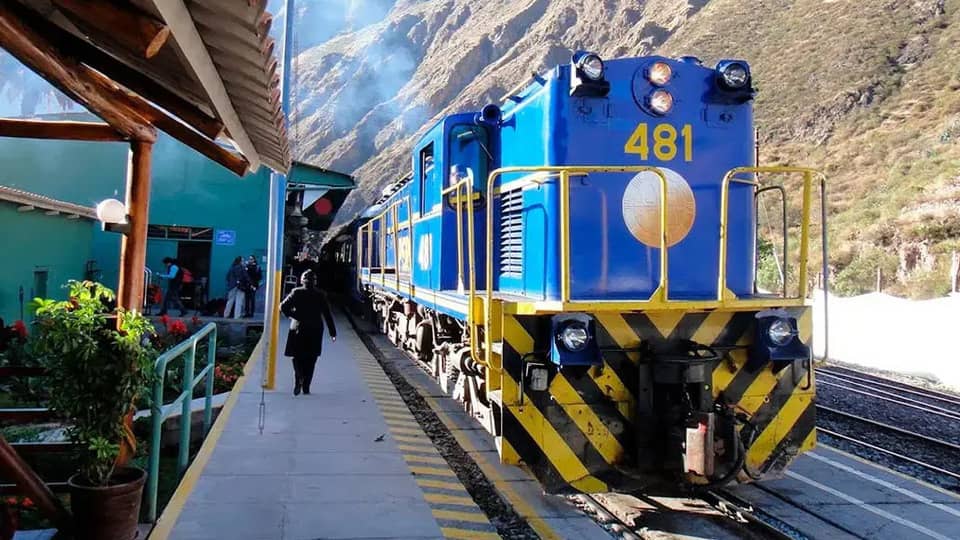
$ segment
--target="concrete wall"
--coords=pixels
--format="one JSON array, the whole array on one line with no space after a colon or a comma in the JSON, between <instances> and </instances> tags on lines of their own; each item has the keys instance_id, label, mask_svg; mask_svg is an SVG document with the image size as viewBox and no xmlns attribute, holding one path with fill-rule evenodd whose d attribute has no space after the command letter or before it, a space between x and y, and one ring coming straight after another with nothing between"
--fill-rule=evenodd
<instances>
[{"instance_id":1,"label":"concrete wall","mask_svg":"<svg viewBox=\"0 0 960 540\"><path fill-rule=\"evenodd\" d=\"M161 133L153 151L150 224L202 227L233 231L236 240L234 246L212 244L209 298L225 296L225 275L234 256L265 255L267 242L267 215L269 172L265 167L257 173L240 178L194 151ZM0 138L0 184L91 207L104 198L124 198L128 145L121 143L96 143ZM98 226L90 226L93 231L83 246L68 246L68 240L51 239L51 247L66 253L83 252L85 259L76 263L81 267L89 257L95 259L104 284L117 288L120 235L100 231ZM154 270L162 270L161 259L170 253L172 242L151 239L148 243L147 265ZM7 234L3 234L0 244L0 253L9 254ZM38 264L30 251L24 253L24 266ZM6 286L11 279L5 276L7 272L0 264L0 286ZM51 288L57 288L64 281L51 273ZM70 242L82 242L71 237Z\"/></svg>"},{"instance_id":2,"label":"concrete wall","mask_svg":"<svg viewBox=\"0 0 960 540\"><path fill-rule=\"evenodd\" d=\"M24 316L29 319L29 303L38 291L34 290L36 270L47 270L47 297L65 299L65 290L60 287L70 279L84 279L86 262L92 258L92 241L96 224L83 218L71 220L62 215L47 216L42 210L19 213L16 204L0 201L0 282L0 315L8 325L20 318L19 297L19 288L24 287Z\"/></svg>"}]
</instances>

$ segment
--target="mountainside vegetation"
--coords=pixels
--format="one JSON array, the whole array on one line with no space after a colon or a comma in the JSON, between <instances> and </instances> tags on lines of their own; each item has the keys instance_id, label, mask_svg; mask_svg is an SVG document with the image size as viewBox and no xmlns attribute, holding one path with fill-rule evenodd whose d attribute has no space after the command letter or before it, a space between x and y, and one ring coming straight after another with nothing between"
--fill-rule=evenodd
<instances>
[{"instance_id":1,"label":"mountainside vegetation","mask_svg":"<svg viewBox=\"0 0 960 540\"><path fill-rule=\"evenodd\" d=\"M756 120L760 131L761 163L806 165L822 169L828 175L831 283L843 295L873 291L879 279L883 288L904 296L929 297L950 291L951 252L960 249L960 90L960 1L954 0L542 0L473 2L466 0L397 1L390 7L381 0L375 6L384 17L361 24L346 21L340 33L299 53L297 63L298 102L292 118L296 153L308 161L355 173L361 186L342 211L341 222L368 203L409 167L409 149L416 135L442 115L492 103L530 74L568 61L571 49L595 50L605 57L659 54L668 56L695 55L709 63L728 56L750 60L757 83Z\"/></svg>"}]
</instances>

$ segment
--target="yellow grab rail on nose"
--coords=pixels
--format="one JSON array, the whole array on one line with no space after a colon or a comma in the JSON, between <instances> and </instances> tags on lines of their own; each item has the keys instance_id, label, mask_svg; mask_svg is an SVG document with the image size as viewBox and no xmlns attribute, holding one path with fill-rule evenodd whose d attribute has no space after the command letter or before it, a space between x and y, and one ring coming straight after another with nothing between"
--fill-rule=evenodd
<instances>
[{"instance_id":1,"label":"yellow grab rail on nose","mask_svg":"<svg viewBox=\"0 0 960 540\"><path fill-rule=\"evenodd\" d=\"M821 189L821 207L823 216L821 227L823 232L822 253L826 277L827 258L825 196L825 176L817 170L803 167L776 166L742 167L732 169L724 176L721 187L720 233L719 242L717 302L728 300L727 275L729 208L729 188L731 183L746 183L758 187L760 182L735 177L740 174L801 174L803 178L799 264L799 275L798 294L795 298L806 299L809 246L809 233L812 199L813 178L818 176ZM784 283L784 297L788 298L786 282ZM787 254L784 254L784 265L786 269ZM785 236L788 231L783 231Z\"/></svg>"}]
</instances>

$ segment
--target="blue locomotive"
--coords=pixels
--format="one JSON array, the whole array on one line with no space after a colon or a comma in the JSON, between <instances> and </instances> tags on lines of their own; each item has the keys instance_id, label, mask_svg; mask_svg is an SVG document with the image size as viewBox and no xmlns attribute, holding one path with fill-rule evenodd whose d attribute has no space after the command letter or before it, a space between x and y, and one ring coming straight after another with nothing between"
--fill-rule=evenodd
<instances>
[{"instance_id":1,"label":"blue locomotive","mask_svg":"<svg viewBox=\"0 0 960 540\"><path fill-rule=\"evenodd\" d=\"M727 59L710 68L695 58L642 57L604 61L597 54L578 52L571 61L520 85L498 104L441 119L413 147L411 173L385 190L382 198L355 223L351 258L357 283L390 341L414 354L456 400L495 436L502 462L529 467L548 491L578 490L587 492L718 485L773 476L815 444L814 386L811 351L811 309L807 301L807 264L813 196L822 178L810 169L754 166L753 80L747 62ZM794 249L798 285L774 295L757 287L757 198L774 189L788 202L788 190L759 180L790 175L799 178L799 249Z\"/></svg>"}]
</instances>

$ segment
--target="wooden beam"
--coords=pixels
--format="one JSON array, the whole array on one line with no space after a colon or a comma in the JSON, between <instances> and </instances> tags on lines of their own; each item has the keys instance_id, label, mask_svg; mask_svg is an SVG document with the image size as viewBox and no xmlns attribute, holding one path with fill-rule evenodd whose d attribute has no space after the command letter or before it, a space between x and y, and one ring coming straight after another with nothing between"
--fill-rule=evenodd
<instances>
[{"instance_id":1,"label":"wooden beam","mask_svg":"<svg viewBox=\"0 0 960 540\"><path fill-rule=\"evenodd\" d=\"M134 111L117 102L117 91L103 86L100 81L91 76L92 70L65 54L55 46L44 36L26 23L22 8L14 13L13 2L0 2L0 45L25 65L70 97L104 120L127 138L152 142L156 140L156 131L148 122Z\"/></svg>"},{"instance_id":2,"label":"wooden beam","mask_svg":"<svg viewBox=\"0 0 960 540\"><path fill-rule=\"evenodd\" d=\"M120 272L117 300L119 308L140 311L143 306L145 258L146 252L151 175L151 159L152 143L133 141L131 145L128 163L126 191L126 204L130 228L129 232L121 237Z\"/></svg>"},{"instance_id":3,"label":"wooden beam","mask_svg":"<svg viewBox=\"0 0 960 540\"><path fill-rule=\"evenodd\" d=\"M147 59L153 58L168 40L171 31L163 22L125 2L121 3L110 0L53 0L54 4L72 21L87 32L115 42L123 48L132 51Z\"/></svg>"},{"instance_id":4,"label":"wooden beam","mask_svg":"<svg viewBox=\"0 0 960 540\"><path fill-rule=\"evenodd\" d=\"M102 51L85 40L77 37L45 19L25 13L20 13L33 28L48 39L61 51L69 51L72 58L87 65L158 105L176 116L208 137L215 139L223 130L223 124L184 99L158 84L142 73Z\"/></svg>"},{"instance_id":5,"label":"wooden beam","mask_svg":"<svg viewBox=\"0 0 960 540\"><path fill-rule=\"evenodd\" d=\"M213 105L240 151L249 162L251 170L258 170L260 163L260 156L248 135L227 92L220 74L209 53L183 0L151 0L155 7L171 30L185 58L210 98Z\"/></svg>"},{"instance_id":6,"label":"wooden beam","mask_svg":"<svg viewBox=\"0 0 960 540\"><path fill-rule=\"evenodd\" d=\"M226 149L195 131L172 116L157 108L139 96L121 89L122 98L128 106L136 111L158 128L190 147L233 172L239 176L243 176L247 172L249 165L246 159ZM96 76L101 78L104 84L113 85L114 83L97 72Z\"/></svg>"},{"instance_id":7,"label":"wooden beam","mask_svg":"<svg viewBox=\"0 0 960 540\"><path fill-rule=\"evenodd\" d=\"M69 51L78 60L100 72L106 76L173 114L198 131L211 139L216 139L223 131L223 123L201 110L197 106L157 83L144 74L80 38L43 19L37 18L34 22L35 27L62 51Z\"/></svg>"},{"instance_id":8,"label":"wooden beam","mask_svg":"<svg viewBox=\"0 0 960 540\"><path fill-rule=\"evenodd\" d=\"M0 136L7 137L91 141L123 141L127 139L107 124L90 122L44 121L0 118Z\"/></svg>"}]
</instances>

